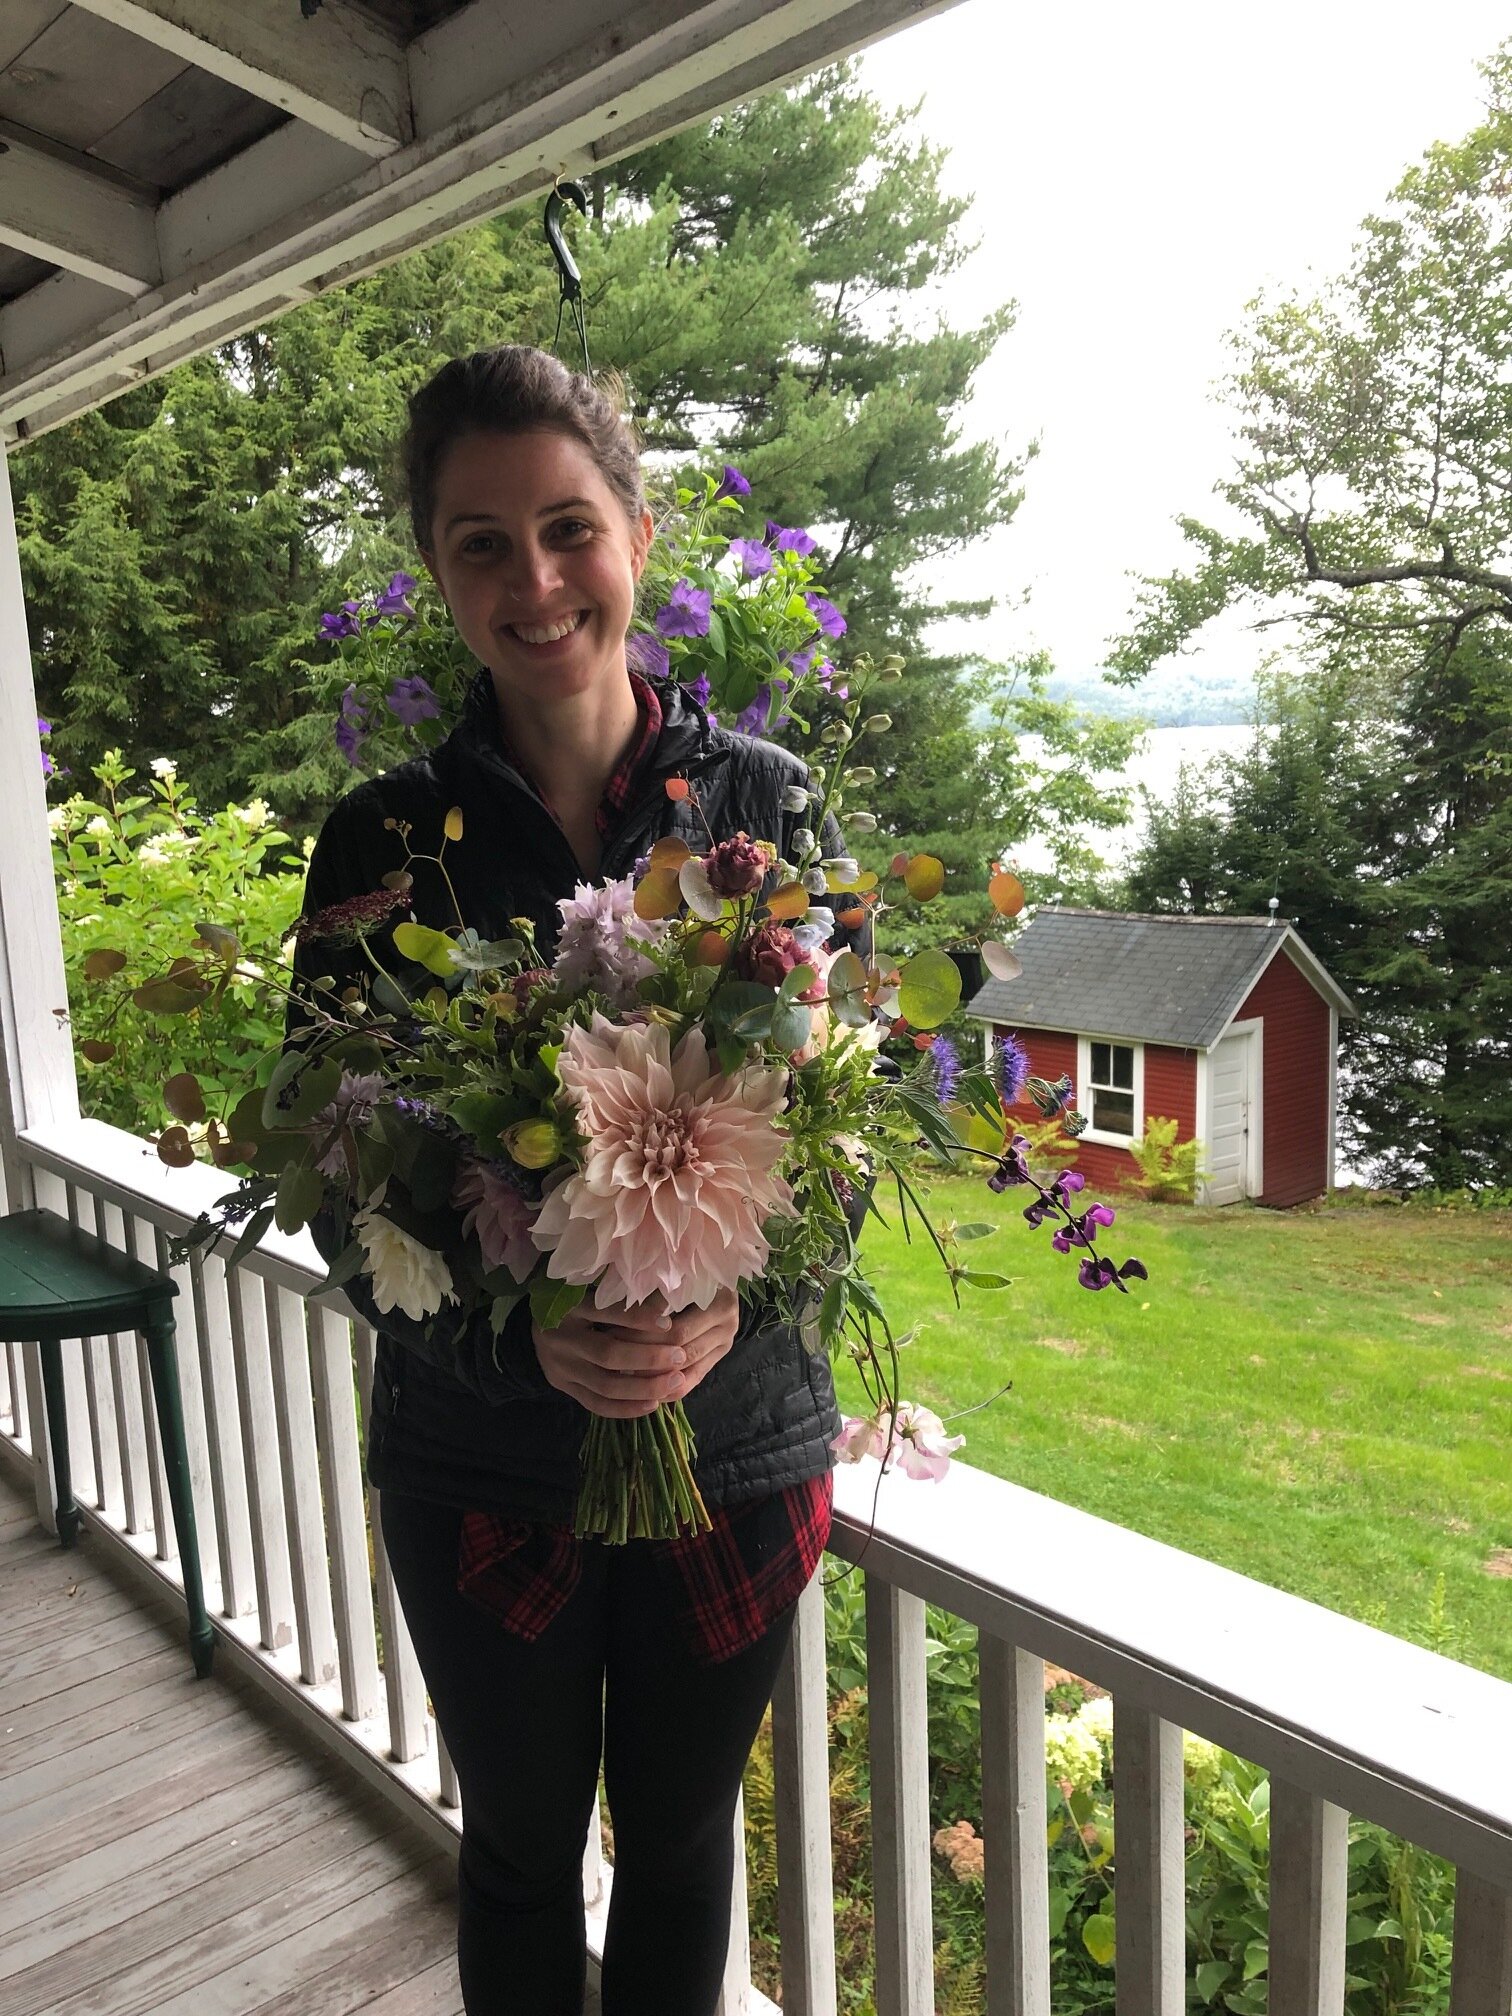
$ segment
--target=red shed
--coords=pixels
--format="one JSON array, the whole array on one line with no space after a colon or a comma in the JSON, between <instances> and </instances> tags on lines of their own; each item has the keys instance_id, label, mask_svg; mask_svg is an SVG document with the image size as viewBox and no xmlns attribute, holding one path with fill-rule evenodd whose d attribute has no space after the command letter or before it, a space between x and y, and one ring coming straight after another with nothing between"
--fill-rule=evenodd
<instances>
[{"instance_id":1,"label":"red shed","mask_svg":"<svg viewBox=\"0 0 1512 2016\"><path fill-rule=\"evenodd\" d=\"M1135 1174L1128 1142L1142 1136L1147 1116L1177 1119L1179 1140L1200 1139L1208 1175L1202 1201L1223 1204L1248 1198L1270 1207L1296 1204L1327 1192L1334 1182L1338 1020L1356 1013L1349 999L1289 924L1265 918L1160 916L1046 907L1015 942L1023 972L1012 981L988 980L966 1010L1001 1033L1019 1032L1036 1073L1052 1081L1069 1073L1088 1124L1077 1163L1093 1183L1114 1186Z\"/></svg>"}]
</instances>

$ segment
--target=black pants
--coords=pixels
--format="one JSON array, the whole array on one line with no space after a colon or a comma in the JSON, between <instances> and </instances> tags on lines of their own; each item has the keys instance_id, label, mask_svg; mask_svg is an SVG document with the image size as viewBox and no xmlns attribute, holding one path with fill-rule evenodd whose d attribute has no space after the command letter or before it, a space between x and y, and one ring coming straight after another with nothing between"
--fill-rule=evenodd
<instances>
[{"instance_id":1,"label":"black pants","mask_svg":"<svg viewBox=\"0 0 1512 2016\"><path fill-rule=\"evenodd\" d=\"M380 1501L383 1537L436 1715L458 1778L464 1815L459 1878L459 1967L467 2016L581 2016L587 1967L581 1864L595 1803L601 1751L614 1836L614 1876L602 1971L603 2016L714 2016L728 1944L733 1863L733 1817L741 1777L791 1631L791 1611L754 1648L719 1666L702 1666L690 1655L644 1546L591 1547L578 1590L534 1643L519 1639L457 1593L460 1512L387 1492Z\"/></svg>"}]
</instances>

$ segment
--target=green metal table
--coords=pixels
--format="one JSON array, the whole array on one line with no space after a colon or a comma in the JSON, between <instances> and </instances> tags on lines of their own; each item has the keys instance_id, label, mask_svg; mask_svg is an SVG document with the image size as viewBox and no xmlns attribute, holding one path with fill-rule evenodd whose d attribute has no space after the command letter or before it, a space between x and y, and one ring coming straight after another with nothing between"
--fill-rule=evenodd
<instances>
[{"instance_id":1,"label":"green metal table","mask_svg":"<svg viewBox=\"0 0 1512 2016\"><path fill-rule=\"evenodd\" d=\"M190 1648L198 1675L210 1673L215 1640L205 1607L176 1356L173 1302L178 1290L171 1278L142 1264L48 1210L34 1209L0 1218L0 1343L38 1343L57 1495L56 1516L60 1543L68 1548L77 1536L81 1517L72 1494L61 1344L66 1339L140 1330L146 1343L165 1472L188 1607Z\"/></svg>"}]
</instances>

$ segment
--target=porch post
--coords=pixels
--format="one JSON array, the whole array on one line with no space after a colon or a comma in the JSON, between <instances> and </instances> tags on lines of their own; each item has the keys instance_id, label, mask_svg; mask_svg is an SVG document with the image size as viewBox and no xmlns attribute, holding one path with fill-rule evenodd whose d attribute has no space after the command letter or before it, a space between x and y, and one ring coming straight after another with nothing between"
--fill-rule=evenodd
<instances>
[{"instance_id":1,"label":"porch post","mask_svg":"<svg viewBox=\"0 0 1512 2016\"><path fill-rule=\"evenodd\" d=\"M37 711L21 579L14 509L4 449L0 444L0 1036L0 1208L13 1211L35 1203L31 1172L19 1155L19 1130L77 1118L79 1109L70 1029L58 1010L66 1009L67 997L36 721ZM34 1345L25 1348L35 1492L40 1519L51 1529L54 1481Z\"/></svg>"}]
</instances>

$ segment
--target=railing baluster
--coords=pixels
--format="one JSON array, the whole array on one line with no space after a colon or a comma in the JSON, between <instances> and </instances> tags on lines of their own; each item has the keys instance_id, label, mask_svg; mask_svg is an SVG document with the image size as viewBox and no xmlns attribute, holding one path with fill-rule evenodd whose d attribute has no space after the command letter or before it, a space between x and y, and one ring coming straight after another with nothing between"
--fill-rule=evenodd
<instances>
[{"instance_id":1,"label":"railing baluster","mask_svg":"<svg viewBox=\"0 0 1512 2016\"><path fill-rule=\"evenodd\" d=\"M1184 1791L1181 1729L1141 1707L1122 1704L1114 1697L1114 1823L1117 1841L1116 2016L1182 2016L1185 2006Z\"/></svg>"},{"instance_id":2,"label":"railing baluster","mask_svg":"<svg viewBox=\"0 0 1512 2016\"><path fill-rule=\"evenodd\" d=\"M837 2001L835 1962L824 1600L820 1577L813 1578L799 1599L790 1643L778 1675L772 1705L778 1899L783 2008L791 2016L835 2016Z\"/></svg>"},{"instance_id":3,"label":"railing baluster","mask_svg":"<svg viewBox=\"0 0 1512 2016\"><path fill-rule=\"evenodd\" d=\"M232 1619L250 1615L257 1606L247 1489L239 1431L235 1365L224 1261L199 1251L190 1258L190 1277L218 1558L222 1613Z\"/></svg>"},{"instance_id":4,"label":"railing baluster","mask_svg":"<svg viewBox=\"0 0 1512 2016\"><path fill-rule=\"evenodd\" d=\"M1457 1872L1454 1914L1452 1978L1449 2016L1512 2016L1512 1892L1461 1870Z\"/></svg>"},{"instance_id":5,"label":"railing baluster","mask_svg":"<svg viewBox=\"0 0 1512 2016\"><path fill-rule=\"evenodd\" d=\"M81 1339L81 1353L94 1486L93 1503L101 1512L108 1512L120 1497L120 1465L113 1401L110 1391L110 1368L108 1344L102 1336ZM67 1187L70 1223L91 1233L95 1231L93 1197L71 1182Z\"/></svg>"},{"instance_id":6,"label":"railing baluster","mask_svg":"<svg viewBox=\"0 0 1512 2016\"><path fill-rule=\"evenodd\" d=\"M1344 2000L1348 1870L1348 1815L1343 1809L1273 1775L1270 1788L1270 1873L1268 1966L1269 2007L1275 2016L1341 2016Z\"/></svg>"},{"instance_id":7,"label":"railing baluster","mask_svg":"<svg viewBox=\"0 0 1512 2016\"><path fill-rule=\"evenodd\" d=\"M148 1524L151 1488L148 1470L148 1448L136 1340L133 1333L114 1333L107 1339L119 1456L125 1532L132 1534L143 1532ZM114 1205L95 1198L95 1230L105 1242L122 1251L130 1251L122 1212Z\"/></svg>"},{"instance_id":8,"label":"railing baluster","mask_svg":"<svg viewBox=\"0 0 1512 2016\"><path fill-rule=\"evenodd\" d=\"M979 1646L986 1939L986 2016L1050 2016L1050 1962L1044 1686L1044 1661L983 1631Z\"/></svg>"},{"instance_id":9,"label":"railing baluster","mask_svg":"<svg viewBox=\"0 0 1512 2016\"><path fill-rule=\"evenodd\" d=\"M390 1570L382 1535L379 1492L370 1488L368 1498L375 1571L375 1590L383 1642L383 1674L388 1706L391 1752L396 1761L404 1764L426 1753L430 1735L424 1682ZM358 1385L366 1446L370 1432L372 1387L375 1358L375 1339L370 1327L354 1324Z\"/></svg>"},{"instance_id":10,"label":"railing baluster","mask_svg":"<svg viewBox=\"0 0 1512 2016\"><path fill-rule=\"evenodd\" d=\"M213 1470L202 1376L199 1325L200 1308L189 1261L172 1262L169 1235L160 1227L153 1229L154 1260L157 1270L173 1279L178 1292L172 1306L175 1330L175 1354L181 1400L185 1452L200 1560L201 1582L209 1609L225 1609L219 1583L218 1504L211 1483Z\"/></svg>"},{"instance_id":11,"label":"railing baluster","mask_svg":"<svg viewBox=\"0 0 1512 2016\"><path fill-rule=\"evenodd\" d=\"M10 1344L0 1345L0 1416L5 1420L7 1431L13 1439L19 1439L20 1431L16 1346Z\"/></svg>"},{"instance_id":12,"label":"railing baluster","mask_svg":"<svg viewBox=\"0 0 1512 2016\"><path fill-rule=\"evenodd\" d=\"M381 1696L366 1529L366 1502L363 1488L349 1322L321 1303L308 1304L312 1376L331 1560L331 1583L344 1715L348 1720L365 1721L377 1715Z\"/></svg>"},{"instance_id":13,"label":"railing baluster","mask_svg":"<svg viewBox=\"0 0 1512 2016\"><path fill-rule=\"evenodd\" d=\"M294 1605L283 1513L283 1498L263 1283L241 1267L227 1271L228 1309L233 1341L238 1406L261 1639L270 1650L280 1650L294 1641Z\"/></svg>"},{"instance_id":14,"label":"railing baluster","mask_svg":"<svg viewBox=\"0 0 1512 2016\"><path fill-rule=\"evenodd\" d=\"M297 1623L302 1678L310 1685L328 1684L338 1670L326 1537L322 1503L303 1299L284 1287L266 1282L266 1305L288 1546Z\"/></svg>"},{"instance_id":15,"label":"railing baluster","mask_svg":"<svg viewBox=\"0 0 1512 2016\"><path fill-rule=\"evenodd\" d=\"M747 2016L751 1998L751 1962L743 1797L737 1794L733 1824L734 1846L730 1935L720 1996L716 2008L716 2016Z\"/></svg>"},{"instance_id":16,"label":"railing baluster","mask_svg":"<svg viewBox=\"0 0 1512 2016\"><path fill-rule=\"evenodd\" d=\"M455 1769L438 1726L437 1731L437 1752L440 1804L454 1808L460 1807L460 1795Z\"/></svg>"},{"instance_id":17,"label":"railing baluster","mask_svg":"<svg viewBox=\"0 0 1512 2016\"><path fill-rule=\"evenodd\" d=\"M173 1530L155 1408L152 1401L153 1389L145 1336L139 1332L134 1337L136 1371L152 1511L152 1523L157 1559L167 1562L176 1550L177 1540ZM153 1226L129 1213L123 1222L125 1250L143 1264L155 1267L158 1261Z\"/></svg>"},{"instance_id":18,"label":"railing baluster","mask_svg":"<svg viewBox=\"0 0 1512 2016\"><path fill-rule=\"evenodd\" d=\"M603 1832L601 1815L596 1801L588 1830L583 1866L583 1890L585 1907L590 1910L599 1905L604 1895L606 1866L603 1851Z\"/></svg>"},{"instance_id":19,"label":"railing baluster","mask_svg":"<svg viewBox=\"0 0 1512 2016\"><path fill-rule=\"evenodd\" d=\"M870 1573L865 1577L871 1771L871 1825L876 1941L876 2001L878 2016L931 2016L934 2009L931 1848L929 1832L925 1604Z\"/></svg>"}]
</instances>

